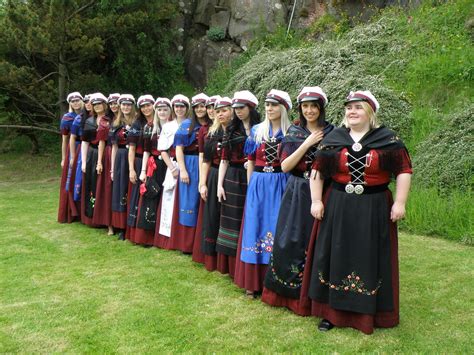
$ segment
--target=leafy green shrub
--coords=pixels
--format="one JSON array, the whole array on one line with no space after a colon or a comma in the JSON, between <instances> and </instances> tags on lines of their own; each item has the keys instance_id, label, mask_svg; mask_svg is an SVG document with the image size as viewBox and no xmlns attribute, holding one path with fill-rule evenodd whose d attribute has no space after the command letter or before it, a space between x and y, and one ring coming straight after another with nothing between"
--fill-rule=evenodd
<instances>
[{"instance_id":1,"label":"leafy green shrub","mask_svg":"<svg viewBox=\"0 0 474 355\"><path fill-rule=\"evenodd\" d=\"M272 87L287 91L294 99L303 86L310 85L320 85L330 97L331 101L327 109L329 119L335 123L339 123L343 116L343 102L349 91L360 89L367 89L372 91L380 101L382 108L379 115L380 120L395 130L404 138L409 136L410 132L409 116L410 107L403 94L399 94L390 89L371 67L377 57L392 50L387 39L380 34L387 27L383 22L364 27L364 31L348 36L345 41L327 41L317 45L284 51L263 49L256 55L246 61L239 67L234 69L230 78L221 81L220 92L231 95L235 91L245 89L251 90L261 99Z\"/></svg>"},{"instance_id":2,"label":"leafy green shrub","mask_svg":"<svg viewBox=\"0 0 474 355\"><path fill-rule=\"evenodd\" d=\"M224 40L226 36L226 34L225 30L219 27L210 27L207 31L206 33L208 38L212 41L216 42Z\"/></svg>"},{"instance_id":3,"label":"leafy green shrub","mask_svg":"<svg viewBox=\"0 0 474 355\"><path fill-rule=\"evenodd\" d=\"M462 111L446 117L436 117L444 123L442 128L428 136L427 139L421 142L417 150L417 154L413 160L417 182L420 186L433 187L442 192L446 193L453 188L457 188L463 191L473 190L474 184L474 154L472 154L472 148L474 144L474 104L472 104Z\"/></svg>"}]
</instances>

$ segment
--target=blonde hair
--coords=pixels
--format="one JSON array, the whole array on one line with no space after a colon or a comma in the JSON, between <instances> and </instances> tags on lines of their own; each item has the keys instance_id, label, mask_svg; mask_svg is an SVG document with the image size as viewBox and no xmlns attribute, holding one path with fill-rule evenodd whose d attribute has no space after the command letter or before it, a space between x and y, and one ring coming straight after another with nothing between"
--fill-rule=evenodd
<instances>
[{"instance_id":1,"label":"blonde hair","mask_svg":"<svg viewBox=\"0 0 474 355\"><path fill-rule=\"evenodd\" d=\"M372 108L370 104L364 101L361 101L357 103L361 104L363 109L367 115L369 119L370 130L371 129L372 129L380 127L376 114ZM344 114L344 118L341 124L347 128L350 128L349 124L347 120L346 114Z\"/></svg>"},{"instance_id":2,"label":"blonde hair","mask_svg":"<svg viewBox=\"0 0 474 355\"><path fill-rule=\"evenodd\" d=\"M269 141L270 137L269 135L270 125L270 121L265 114L265 119L258 127L255 136L255 140L259 145L264 141ZM286 108L281 104L279 104L281 116L280 117L280 128L283 134L286 135L286 133L291 124L288 117L288 112ZM275 134L278 132L272 132Z\"/></svg>"},{"instance_id":3,"label":"blonde hair","mask_svg":"<svg viewBox=\"0 0 474 355\"><path fill-rule=\"evenodd\" d=\"M120 123L131 125L136 116L136 112L135 105L132 104L131 107L131 111L129 115L131 119L130 118L130 122L128 122L127 123L125 114L122 112L121 105L119 105L119 110L114 121L113 122L113 127L117 127Z\"/></svg>"},{"instance_id":4,"label":"blonde hair","mask_svg":"<svg viewBox=\"0 0 474 355\"><path fill-rule=\"evenodd\" d=\"M208 131L208 135L207 136L209 137L213 135L217 132L218 132L221 127L224 128L217 117L217 115L212 122L213 122L211 126ZM233 111L232 107L228 106L224 107L221 107L217 109L222 109L226 108L230 110L231 112L231 117L232 119ZM230 120L228 124L230 124L231 121Z\"/></svg>"},{"instance_id":5,"label":"blonde hair","mask_svg":"<svg viewBox=\"0 0 474 355\"><path fill-rule=\"evenodd\" d=\"M71 104L69 102L69 111L67 112L74 112L74 109L73 109ZM83 110L84 106L84 103L81 99L81 105L79 110Z\"/></svg>"},{"instance_id":6,"label":"blonde hair","mask_svg":"<svg viewBox=\"0 0 474 355\"><path fill-rule=\"evenodd\" d=\"M169 121L172 116L172 109L168 106L167 105L165 106L170 110L168 118L165 120L160 119L160 118L158 114L158 110L161 106L156 107L155 111L154 112L153 129L152 134L157 133L155 134L160 134L162 126L167 122Z\"/></svg>"}]
</instances>

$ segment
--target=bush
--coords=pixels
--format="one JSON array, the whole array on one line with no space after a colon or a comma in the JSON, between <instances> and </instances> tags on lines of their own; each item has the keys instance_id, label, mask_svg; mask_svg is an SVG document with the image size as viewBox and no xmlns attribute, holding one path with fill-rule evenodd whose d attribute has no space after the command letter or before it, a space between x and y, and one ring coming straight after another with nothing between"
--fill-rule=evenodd
<instances>
[{"instance_id":1,"label":"bush","mask_svg":"<svg viewBox=\"0 0 474 355\"><path fill-rule=\"evenodd\" d=\"M212 41L216 42L224 40L226 36L226 34L225 30L219 27L210 27L207 31L206 33L208 38Z\"/></svg>"},{"instance_id":2,"label":"bush","mask_svg":"<svg viewBox=\"0 0 474 355\"><path fill-rule=\"evenodd\" d=\"M443 123L442 128L428 136L429 137L418 145L417 150L417 154L413 160L417 182L420 186L433 187L442 193L446 193L455 188L465 191L472 191L474 186L474 156L471 149L474 145L474 104L471 105L459 113L445 117L441 116L435 117Z\"/></svg>"}]
</instances>

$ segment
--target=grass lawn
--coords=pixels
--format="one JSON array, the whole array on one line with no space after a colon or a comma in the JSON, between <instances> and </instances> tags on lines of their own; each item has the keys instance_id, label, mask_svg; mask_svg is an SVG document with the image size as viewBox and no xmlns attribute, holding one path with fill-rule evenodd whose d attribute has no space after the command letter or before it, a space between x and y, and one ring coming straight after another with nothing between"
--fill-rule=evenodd
<instances>
[{"instance_id":1,"label":"grass lawn","mask_svg":"<svg viewBox=\"0 0 474 355\"><path fill-rule=\"evenodd\" d=\"M316 331L317 318L300 318L287 310L268 307L258 300L251 300L226 277L216 272L209 273L202 266L192 262L190 256L154 248L147 249L106 236L105 230L91 229L77 223L69 225L56 223L59 176L58 168L46 157L24 162L24 157L17 160L1 155L0 163L0 352L158 352L286 352L381 352L472 353L474 349L474 251L472 247L440 239L406 234L400 234L401 324L395 329L377 330L370 337L352 329L335 329L326 334ZM35 172L27 174L22 166L29 166Z\"/></svg>"}]
</instances>

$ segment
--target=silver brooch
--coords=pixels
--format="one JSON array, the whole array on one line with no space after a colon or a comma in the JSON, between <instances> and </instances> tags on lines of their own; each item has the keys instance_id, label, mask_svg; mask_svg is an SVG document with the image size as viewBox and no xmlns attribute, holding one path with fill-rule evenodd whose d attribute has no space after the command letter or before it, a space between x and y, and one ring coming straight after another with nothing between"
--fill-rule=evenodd
<instances>
[{"instance_id":1,"label":"silver brooch","mask_svg":"<svg viewBox=\"0 0 474 355\"><path fill-rule=\"evenodd\" d=\"M350 184L347 184L345 187L346 194L347 193L351 194L353 193L355 188L354 189L354 185Z\"/></svg>"},{"instance_id":2,"label":"silver brooch","mask_svg":"<svg viewBox=\"0 0 474 355\"><path fill-rule=\"evenodd\" d=\"M358 152L362 149L362 145L358 142L357 142L353 144L352 147L353 151Z\"/></svg>"},{"instance_id":3,"label":"silver brooch","mask_svg":"<svg viewBox=\"0 0 474 355\"><path fill-rule=\"evenodd\" d=\"M354 189L354 192L359 195L363 193L364 191L364 187L361 185L356 185Z\"/></svg>"}]
</instances>

